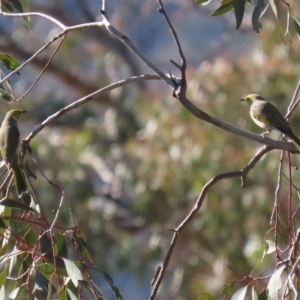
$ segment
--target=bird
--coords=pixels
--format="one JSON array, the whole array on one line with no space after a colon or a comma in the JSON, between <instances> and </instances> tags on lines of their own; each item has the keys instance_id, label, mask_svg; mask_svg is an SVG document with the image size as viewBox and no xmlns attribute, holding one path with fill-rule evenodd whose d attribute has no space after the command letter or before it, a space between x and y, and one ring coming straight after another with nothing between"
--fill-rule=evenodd
<instances>
[{"instance_id":1,"label":"bird","mask_svg":"<svg viewBox=\"0 0 300 300\"><path fill-rule=\"evenodd\" d=\"M18 120L22 114L26 112L26 111L19 109L15 109L7 112L7 113L2 123L0 130L0 151L3 159L9 171L12 167L14 158L18 148L19 143L20 135L18 127Z\"/></svg>"},{"instance_id":2,"label":"bird","mask_svg":"<svg viewBox=\"0 0 300 300\"><path fill-rule=\"evenodd\" d=\"M268 130L268 132L275 129L290 138L292 142L294 142L295 146L300 150L300 140L294 133L286 120L274 105L270 102L266 100L261 96L257 94L250 94L243 98L239 101L244 101L250 105L250 113L251 117L255 123L259 126Z\"/></svg>"},{"instance_id":3,"label":"bird","mask_svg":"<svg viewBox=\"0 0 300 300\"><path fill-rule=\"evenodd\" d=\"M25 113L25 110L18 109L14 109L7 112L5 117L1 125L0 132L0 152L3 159L9 171L11 170L13 174L14 179L14 183L18 197L22 199L25 204L30 204L30 196L23 194L27 192L27 186L21 170L17 159L16 154L18 148L20 137L18 126L18 121L21 115Z\"/></svg>"}]
</instances>

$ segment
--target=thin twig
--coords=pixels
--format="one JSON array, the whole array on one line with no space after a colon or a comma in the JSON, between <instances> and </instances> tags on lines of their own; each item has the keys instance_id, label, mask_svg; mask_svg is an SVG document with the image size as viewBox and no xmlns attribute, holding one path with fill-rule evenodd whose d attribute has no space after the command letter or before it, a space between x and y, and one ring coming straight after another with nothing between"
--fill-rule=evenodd
<instances>
[{"instance_id":1,"label":"thin twig","mask_svg":"<svg viewBox=\"0 0 300 300\"><path fill-rule=\"evenodd\" d=\"M0 15L2 15L6 17L22 17L22 18L27 16L31 17L34 16L38 16L48 20L60 27L61 29L65 30L67 27L62 23L56 19L48 15L39 12L35 12L17 13L9 13L2 11L0 11Z\"/></svg>"},{"instance_id":2,"label":"thin twig","mask_svg":"<svg viewBox=\"0 0 300 300\"><path fill-rule=\"evenodd\" d=\"M136 82L143 80L157 80L160 78L156 75L152 75L148 74L150 75L142 75L133 77L114 83L96 91L84 97L83 97L58 111L52 115L50 116L34 129L24 140L25 143L29 143L34 136L50 123L56 119L63 115L67 112L80 106L87 102L92 100L96 97L107 92L119 87Z\"/></svg>"},{"instance_id":3,"label":"thin twig","mask_svg":"<svg viewBox=\"0 0 300 300\"><path fill-rule=\"evenodd\" d=\"M154 300L168 265L178 238L180 234L183 230L193 218L197 212L198 212L202 205L206 195L209 189L219 181L225 179L239 177L243 178L242 181L242 186L244 186L246 177L248 173L255 165L259 161L262 156L272 150L264 145L258 152L249 162L242 170L224 173L215 176L209 181L205 185L202 189L198 198L193 208L181 223L174 229L170 231L174 232L168 251L164 260L162 264L158 268L152 281L153 289L151 294L149 300Z\"/></svg>"},{"instance_id":4,"label":"thin twig","mask_svg":"<svg viewBox=\"0 0 300 300\"><path fill-rule=\"evenodd\" d=\"M283 161L284 155L284 151L281 151L281 153L279 161L279 166L277 176L277 186L275 192L275 199L272 213L271 215L270 224L274 224L275 220L274 219L275 212L278 205L278 198L281 186L282 177Z\"/></svg>"},{"instance_id":5,"label":"thin twig","mask_svg":"<svg viewBox=\"0 0 300 300\"><path fill-rule=\"evenodd\" d=\"M164 81L170 86L174 88L174 83L170 77L168 76L163 72L153 63L134 45L128 37L121 33L114 27L111 24L106 16L106 12L103 10L101 10L101 14L103 19L103 22L108 31L116 37L121 41L138 57L150 68Z\"/></svg>"},{"instance_id":6,"label":"thin twig","mask_svg":"<svg viewBox=\"0 0 300 300\"><path fill-rule=\"evenodd\" d=\"M172 34L175 40L181 60L181 66L180 71L184 70L182 78L182 80L186 80L185 72L187 64L186 63L186 59L181 46L178 36L167 14L164 8L163 4L161 0L158 0L159 6L160 6L159 10L164 16Z\"/></svg>"},{"instance_id":7,"label":"thin twig","mask_svg":"<svg viewBox=\"0 0 300 300\"><path fill-rule=\"evenodd\" d=\"M29 88L22 96L16 99L12 99L15 101L19 101L23 99L33 88L41 77L52 60L56 54L63 42L66 36L64 35L63 34L62 38L52 54L44 67L41 71L40 73Z\"/></svg>"},{"instance_id":8,"label":"thin twig","mask_svg":"<svg viewBox=\"0 0 300 300\"><path fill-rule=\"evenodd\" d=\"M17 68L12 71L0 81L0 85L2 83L18 72L23 68L30 62L33 60L59 38L66 35L70 32L76 30L83 29L91 27L100 27L104 25L103 22L94 22L90 23L86 23L78 25L67 27L65 29L55 36L48 42L37 51L28 59L22 64ZM17 14L18 16L21 14Z\"/></svg>"},{"instance_id":9,"label":"thin twig","mask_svg":"<svg viewBox=\"0 0 300 300\"><path fill-rule=\"evenodd\" d=\"M288 121L288 119L298 104L300 100L300 98L296 101L297 98L300 90L300 80L299 80L297 85L293 96L289 106L287 110L287 113L285 117Z\"/></svg>"}]
</instances>

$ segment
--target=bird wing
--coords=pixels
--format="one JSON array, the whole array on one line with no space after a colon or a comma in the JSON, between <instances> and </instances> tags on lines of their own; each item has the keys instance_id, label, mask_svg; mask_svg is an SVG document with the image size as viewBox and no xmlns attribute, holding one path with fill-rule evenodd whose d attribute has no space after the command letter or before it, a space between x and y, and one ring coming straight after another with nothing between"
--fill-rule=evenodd
<instances>
[{"instance_id":1,"label":"bird wing","mask_svg":"<svg viewBox=\"0 0 300 300\"><path fill-rule=\"evenodd\" d=\"M18 129L17 126L9 124L5 124L7 125L2 125L0 132L0 147L1 153L3 158L7 164L11 165L19 144L19 138L20 134Z\"/></svg>"},{"instance_id":2,"label":"bird wing","mask_svg":"<svg viewBox=\"0 0 300 300\"><path fill-rule=\"evenodd\" d=\"M267 104L263 106L261 113L262 117L269 123L267 124L271 126L275 129L288 136L293 134L292 130L290 129L289 125L285 119L273 104L268 102Z\"/></svg>"}]
</instances>

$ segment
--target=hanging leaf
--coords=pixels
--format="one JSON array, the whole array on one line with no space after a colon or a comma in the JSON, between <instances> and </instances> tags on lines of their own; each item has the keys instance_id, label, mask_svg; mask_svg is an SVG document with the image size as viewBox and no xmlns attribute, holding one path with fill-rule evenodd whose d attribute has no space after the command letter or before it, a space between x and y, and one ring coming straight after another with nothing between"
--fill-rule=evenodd
<instances>
[{"instance_id":1,"label":"hanging leaf","mask_svg":"<svg viewBox=\"0 0 300 300\"><path fill-rule=\"evenodd\" d=\"M251 290L251 300L258 300L258 296L256 291L254 287L254 285Z\"/></svg>"},{"instance_id":2,"label":"hanging leaf","mask_svg":"<svg viewBox=\"0 0 300 300\"><path fill-rule=\"evenodd\" d=\"M210 2L212 1L210 0L196 0L194 1L198 4L206 5Z\"/></svg>"},{"instance_id":3,"label":"hanging leaf","mask_svg":"<svg viewBox=\"0 0 300 300\"><path fill-rule=\"evenodd\" d=\"M299 40L300 38L300 23L292 14L293 22L294 26L297 33Z\"/></svg>"},{"instance_id":4,"label":"hanging leaf","mask_svg":"<svg viewBox=\"0 0 300 300\"><path fill-rule=\"evenodd\" d=\"M225 296L229 296L233 293L235 285L236 285L236 281L230 281L230 282L224 285L222 291L222 292Z\"/></svg>"},{"instance_id":5,"label":"hanging leaf","mask_svg":"<svg viewBox=\"0 0 300 300\"><path fill-rule=\"evenodd\" d=\"M2 85L0 85L0 97L6 101L10 101L10 97L5 91L2 87Z\"/></svg>"},{"instance_id":6,"label":"hanging leaf","mask_svg":"<svg viewBox=\"0 0 300 300\"><path fill-rule=\"evenodd\" d=\"M262 25L259 21L263 8L263 2L262 0L258 0L258 1L253 11L252 18L252 22L253 30L257 32L258 34L261 29L262 29Z\"/></svg>"},{"instance_id":7,"label":"hanging leaf","mask_svg":"<svg viewBox=\"0 0 300 300\"><path fill-rule=\"evenodd\" d=\"M7 207L16 208L27 210L29 210L35 212L36 212L35 210L28 206L18 201L11 199L5 199L0 202L0 205Z\"/></svg>"},{"instance_id":8,"label":"hanging leaf","mask_svg":"<svg viewBox=\"0 0 300 300\"><path fill-rule=\"evenodd\" d=\"M232 300L241 300L245 299L246 294L248 286L244 286L246 287L241 288L235 292L231 299Z\"/></svg>"},{"instance_id":9,"label":"hanging leaf","mask_svg":"<svg viewBox=\"0 0 300 300\"><path fill-rule=\"evenodd\" d=\"M231 0L222 0L221 2L221 6L228 4L229 3L233 1Z\"/></svg>"},{"instance_id":10,"label":"hanging leaf","mask_svg":"<svg viewBox=\"0 0 300 300\"><path fill-rule=\"evenodd\" d=\"M0 217L0 228L6 228L6 225L3 219Z\"/></svg>"},{"instance_id":11,"label":"hanging leaf","mask_svg":"<svg viewBox=\"0 0 300 300\"><path fill-rule=\"evenodd\" d=\"M278 16L277 7L274 1L275 0L269 0L270 5L275 16L278 22Z\"/></svg>"},{"instance_id":12,"label":"hanging leaf","mask_svg":"<svg viewBox=\"0 0 300 300\"><path fill-rule=\"evenodd\" d=\"M233 0L233 4L236 20L236 28L237 30L240 26L242 22L244 16L245 6L246 1L244 0Z\"/></svg>"},{"instance_id":13,"label":"hanging leaf","mask_svg":"<svg viewBox=\"0 0 300 300\"><path fill-rule=\"evenodd\" d=\"M2 9L4 12L11 13L13 12L13 8L11 4L9 3L5 3L3 4L2 5Z\"/></svg>"},{"instance_id":14,"label":"hanging leaf","mask_svg":"<svg viewBox=\"0 0 300 300\"><path fill-rule=\"evenodd\" d=\"M277 269L273 274L269 281L267 288L267 291L269 299L284 299L285 291L286 293L287 288L286 283L287 285L287 276L286 267L287 266L283 265Z\"/></svg>"},{"instance_id":15,"label":"hanging leaf","mask_svg":"<svg viewBox=\"0 0 300 300\"><path fill-rule=\"evenodd\" d=\"M206 292L201 292L200 291L198 300L215 300L215 298L213 296Z\"/></svg>"},{"instance_id":16,"label":"hanging leaf","mask_svg":"<svg viewBox=\"0 0 300 300\"><path fill-rule=\"evenodd\" d=\"M108 284L114 293L118 300L122 300L123 298L123 297L120 291L117 286L115 286L114 282L110 275L104 271L94 268L95 269L101 273Z\"/></svg>"},{"instance_id":17,"label":"hanging leaf","mask_svg":"<svg viewBox=\"0 0 300 300\"><path fill-rule=\"evenodd\" d=\"M22 13L23 12L23 8L21 2L18 0L10 0L10 2L16 10Z\"/></svg>"},{"instance_id":18,"label":"hanging leaf","mask_svg":"<svg viewBox=\"0 0 300 300\"><path fill-rule=\"evenodd\" d=\"M81 272L74 262L73 262L70 260L63 258L67 272L73 283L76 288L78 285L78 281L83 279Z\"/></svg>"},{"instance_id":19,"label":"hanging leaf","mask_svg":"<svg viewBox=\"0 0 300 300\"><path fill-rule=\"evenodd\" d=\"M216 10L212 13L211 12L210 16L219 16L225 14L231 10L233 9L233 2L231 1L227 3L223 5L222 5Z\"/></svg>"},{"instance_id":20,"label":"hanging leaf","mask_svg":"<svg viewBox=\"0 0 300 300\"><path fill-rule=\"evenodd\" d=\"M262 291L258 296L258 300L268 300L268 298L266 290Z\"/></svg>"},{"instance_id":21,"label":"hanging leaf","mask_svg":"<svg viewBox=\"0 0 300 300\"><path fill-rule=\"evenodd\" d=\"M67 257L68 255L67 246L65 238L63 235L55 231L54 233L55 243L54 247L55 251L55 253L59 256L63 257Z\"/></svg>"},{"instance_id":22,"label":"hanging leaf","mask_svg":"<svg viewBox=\"0 0 300 300\"><path fill-rule=\"evenodd\" d=\"M13 71L14 70L20 66L19 62L12 56L10 54L4 53L0 53L0 62L8 69ZM18 72L17 74L19 74Z\"/></svg>"}]
</instances>

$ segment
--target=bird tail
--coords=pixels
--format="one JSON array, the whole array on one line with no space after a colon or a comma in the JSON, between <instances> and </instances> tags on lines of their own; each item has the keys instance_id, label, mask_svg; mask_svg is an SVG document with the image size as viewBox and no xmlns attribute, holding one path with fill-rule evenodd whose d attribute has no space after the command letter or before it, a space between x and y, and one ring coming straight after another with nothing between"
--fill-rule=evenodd
<instances>
[{"instance_id":1,"label":"bird tail","mask_svg":"<svg viewBox=\"0 0 300 300\"><path fill-rule=\"evenodd\" d=\"M288 135L288 136L295 145L300 152L300 139L293 133L291 134Z\"/></svg>"},{"instance_id":2,"label":"bird tail","mask_svg":"<svg viewBox=\"0 0 300 300\"><path fill-rule=\"evenodd\" d=\"M25 182L24 176L17 161L17 159L14 159L12 169L14 179L14 183L18 197L21 198L24 204L29 206L31 201L31 197L28 193L26 181Z\"/></svg>"}]
</instances>

